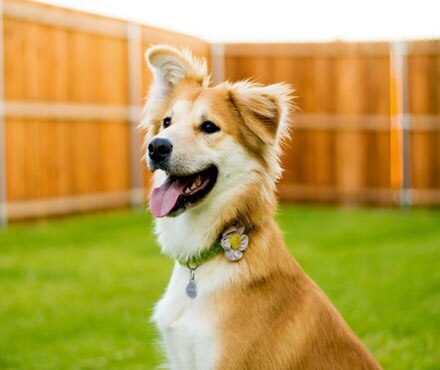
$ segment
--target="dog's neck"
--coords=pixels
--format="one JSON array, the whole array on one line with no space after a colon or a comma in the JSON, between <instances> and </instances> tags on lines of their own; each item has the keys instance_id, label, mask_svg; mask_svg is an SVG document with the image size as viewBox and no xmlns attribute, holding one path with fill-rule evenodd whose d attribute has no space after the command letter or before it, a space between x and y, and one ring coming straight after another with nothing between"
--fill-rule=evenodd
<instances>
[{"instance_id":1,"label":"dog's neck","mask_svg":"<svg viewBox=\"0 0 440 370\"><path fill-rule=\"evenodd\" d=\"M175 217L156 219L155 230L160 244L164 253L175 259L185 260L211 247L222 232L228 227L232 225L252 227L263 225L273 217L275 206L275 198L272 189L264 188L262 184L254 184L244 193L223 197L216 201L206 203Z\"/></svg>"}]
</instances>

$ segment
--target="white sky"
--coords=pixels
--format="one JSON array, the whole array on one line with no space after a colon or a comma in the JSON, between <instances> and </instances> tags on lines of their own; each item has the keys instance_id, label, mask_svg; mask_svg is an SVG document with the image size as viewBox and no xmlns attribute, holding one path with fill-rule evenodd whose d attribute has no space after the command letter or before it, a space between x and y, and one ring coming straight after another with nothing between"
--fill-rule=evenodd
<instances>
[{"instance_id":1,"label":"white sky","mask_svg":"<svg viewBox=\"0 0 440 370\"><path fill-rule=\"evenodd\" d=\"M146 24L197 36L212 42L300 41L357 40L385 40L427 38L440 38L440 0L300 0L253 0L225 0L219 1L197 0L40 0L43 2L131 20Z\"/></svg>"}]
</instances>

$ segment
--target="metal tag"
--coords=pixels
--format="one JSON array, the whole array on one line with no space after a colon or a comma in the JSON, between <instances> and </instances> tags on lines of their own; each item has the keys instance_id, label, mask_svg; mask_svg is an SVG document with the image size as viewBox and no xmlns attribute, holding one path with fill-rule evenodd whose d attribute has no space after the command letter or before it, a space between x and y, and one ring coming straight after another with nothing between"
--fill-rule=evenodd
<instances>
[{"instance_id":1,"label":"metal tag","mask_svg":"<svg viewBox=\"0 0 440 370\"><path fill-rule=\"evenodd\" d=\"M189 298L190 297L192 299L196 298L197 294L197 287L193 277L192 277L186 287L186 292Z\"/></svg>"},{"instance_id":2,"label":"metal tag","mask_svg":"<svg viewBox=\"0 0 440 370\"><path fill-rule=\"evenodd\" d=\"M195 281L195 271L198 267L198 265L191 267L188 260L187 264L190 274L190 278L189 282L186 287L186 292L189 298L193 299L196 298L197 294L197 287Z\"/></svg>"}]
</instances>

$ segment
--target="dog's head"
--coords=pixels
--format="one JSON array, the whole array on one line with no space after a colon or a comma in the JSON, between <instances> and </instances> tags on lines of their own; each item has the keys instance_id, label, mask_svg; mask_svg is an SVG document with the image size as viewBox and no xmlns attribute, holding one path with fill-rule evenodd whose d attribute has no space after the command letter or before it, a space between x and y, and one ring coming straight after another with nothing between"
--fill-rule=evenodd
<instances>
[{"instance_id":1,"label":"dog's head","mask_svg":"<svg viewBox=\"0 0 440 370\"><path fill-rule=\"evenodd\" d=\"M154 172L154 187L150 200L150 207L154 217L178 216L183 212L194 212L210 205L220 206L226 202L233 202L234 198L249 194L249 186L257 187L257 191L270 199L276 181L282 172L279 164L280 144L287 133L287 121L291 89L284 84L264 86L248 82L224 83L210 88L206 63L195 60L188 51L182 51L166 46L156 46L149 49L146 54L147 62L153 73L153 82L148 99L144 124L147 130L146 145L146 158L149 169Z\"/></svg>"}]
</instances>

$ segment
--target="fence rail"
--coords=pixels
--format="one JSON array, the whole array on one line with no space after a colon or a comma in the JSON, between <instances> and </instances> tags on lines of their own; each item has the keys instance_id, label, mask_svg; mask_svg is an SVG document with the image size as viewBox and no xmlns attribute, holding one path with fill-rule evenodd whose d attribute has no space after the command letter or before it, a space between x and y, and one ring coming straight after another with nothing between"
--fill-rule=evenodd
<instances>
[{"instance_id":1,"label":"fence rail","mask_svg":"<svg viewBox=\"0 0 440 370\"><path fill-rule=\"evenodd\" d=\"M19 0L0 0L0 40L0 145L0 220L25 218L140 204L144 198L143 190L150 176L140 165L140 135L135 129L144 96L152 77L143 60L143 52L150 44L165 43L191 48L197 56L206 58L212 67L214 82L250 78L263 83L285 81L292 84L297 91L300 110L294 117L293 141L288 145L283 161L286 172L279 186L281 198L288 200L353 203L398 204L404 189L411 204L440 204L440 41L409 42L401 60L406 66L396 78L392 71L393 48L387 43L245 44L211 44L193 37L115 19ZM407 94L406 108L402 109L394 99L403 93ZM403 141L405 141L409 165L403 169ZM410 181L403 185L404 174ZM399 84L406 78L407 85Z\"/></svg>"}]
</instances>

